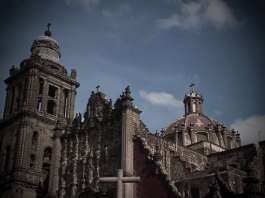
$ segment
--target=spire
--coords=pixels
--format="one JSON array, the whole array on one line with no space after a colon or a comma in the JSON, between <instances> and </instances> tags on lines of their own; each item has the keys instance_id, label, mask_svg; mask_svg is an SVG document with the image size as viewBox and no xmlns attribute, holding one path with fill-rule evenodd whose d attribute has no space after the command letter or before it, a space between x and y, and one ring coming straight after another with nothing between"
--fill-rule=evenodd
<instances>
[{"instance_id":1,"label":"spire","mask_svg":"<svg viewBox=\"0 0 265 198\"><path fill-rule=\"evenodd\" d=\"M132 97L131 92L130 86L127 86L122 93L115 103L114 105L115 109L120 109L125 108L123 109L129 108L140 114L141 112L133 103L134 98Z\"/></svg>"},{"instance_id":2,"label":"spire","mask_svg":"<svg viewBox=\"0 0 265 198\"><path fill-rule=\"evenodd\" d=\"M134 100L132 96L131 97L131 93L130 86L127 86L121 96L121 99L124 101L128 101L130 103Z\"/></svg>"},{"instance_id":3,"label":"spire","mask_svg":"<svg viewBox=\"0 0 265 198\"><path fill-rule=\"evenodd\" d=\"M129 87L128 85L125 89L125 98L126 96L129 100L133 100L132 96L131 95L130 85Z\"/></svg>"},{"instance_id":4,"label":"spire","mask_svg":"<svg viewBox=\"0 0 265 198\"><path fill-rule=\"evenodd\" d=\"M48 23L47 25L47 29L44 34L46 36L51 37L52 35L51 30L50 32L51 23Z\"/></svg>"},{"instance_id":5,"label":"spire","mask_svg":"<svg viewBox=\"0 0 265 198\"><path fill-rule=\"evenodd\" d=\"M132 96L131 97L131 93L130 86L127 86L124 91L123 91L121 96L120 97L121 101L123 106L129 107L133 107L133 105L132 101L134 100Z\"/></svg>"}]
</instances>

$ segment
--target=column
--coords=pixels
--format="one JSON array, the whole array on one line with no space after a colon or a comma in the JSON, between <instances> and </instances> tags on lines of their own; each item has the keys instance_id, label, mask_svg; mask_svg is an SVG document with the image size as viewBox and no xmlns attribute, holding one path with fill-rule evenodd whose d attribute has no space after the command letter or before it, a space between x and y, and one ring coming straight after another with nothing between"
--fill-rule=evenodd
<instances>
[{"instance_id":1,"label":"column","mask_svg":"<svg viewBox=\"0 0 265 198\"><path fill-rule=\"evenodd\" d=\"M140 111L136 109L133 108L135 107L125 107L127 108L123 110L122 121L122 152L121 167L125 172L125 174L133 175L134 173L133 162L134 164L133 154L134 150L133 145L133 137L137 128L139 125L139 115ZM134 196L134 184L129 183L125 183L127 184L124 184L124 197L129 198L133 198Z\"/></svg>"}]
</instances>

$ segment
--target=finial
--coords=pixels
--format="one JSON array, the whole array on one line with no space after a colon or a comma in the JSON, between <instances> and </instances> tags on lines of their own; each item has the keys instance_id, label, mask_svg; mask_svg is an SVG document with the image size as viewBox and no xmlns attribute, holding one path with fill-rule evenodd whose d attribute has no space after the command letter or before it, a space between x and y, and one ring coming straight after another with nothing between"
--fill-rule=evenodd
<instances>
[{"instance_id":1,"label":"finial","mask_svg":"<svg viewBox=\"0 0 265 198\"><path fill-rule=\"evenodd\" d=\"M127 86L125 89L125 95L127 96L131 96L130 86Z\"/></svg>"},{"instance_id":2,"label":"finial","mask_svg":"<svg viewBox=\"0 0 265 198\"><path fill-rule=\"evenodd\" d=\"M134 100L131 95L130 87L128 86L127 86L124 91L123 91L121 96L120 97L122 104L124 107L134 107L132 108L136 109L132 102Z\"/></svg>"},{"instance_id":3,"label":"finial","mask_svg":"<svg viewBox=\"0 0 265 198\"><path fill-rule=\"evenodd\" d=\"M52 34L50 30L51 24L52 23L48 23L47 26L47 30L45 32L45 36L49 36L49 38Z\"/></svg>"},{"instance_id":4,"label":"finial","mask_svg":"<svg viewBox=\"0 0 265 198\"><path fill-rule=\"evenodd\" d=\"M121 97L122 99L126 99L127 100L128 99L130 101L134 100L133 99L131 95L130 85L129 87L128 85L122 93Z\"/></svg>"}]
</instances>

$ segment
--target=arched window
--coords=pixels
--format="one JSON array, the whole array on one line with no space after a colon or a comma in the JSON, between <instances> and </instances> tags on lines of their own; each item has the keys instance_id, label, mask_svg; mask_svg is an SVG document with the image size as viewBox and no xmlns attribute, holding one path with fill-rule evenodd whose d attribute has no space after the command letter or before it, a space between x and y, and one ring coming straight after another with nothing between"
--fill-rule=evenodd
<instances>
[{"instance_id":1,"label":"arched window","mask_svg":"<svg viewBox=\"0 0 265 198\"><path fill-rule=\"evenodd\" d=\"M54 98L56 97L58 89L56 89L58 88L52 85L49 85L48 96Z\"/></svg>"},{"instance_id":2,"label":"arched window","mask_svg":"<svg viewBox=\"0 0 265 198\"><path fill-rule=\"evenodd\" d=\"M193 142L191 142L191 138L189 134L187 133L186 132L184 138L185 136L185 145L189 145Z\"/></svg>"},{"instance_id":3,"label":"arched window","mask_svg":"<svg viewBox=\"0 0 265 198\"><path fill-rule=\"evenodd\" d=\"M50 163L52 155L52 151L51 147L46 147L44 150L43 158L43 162L46 163Z\"/></svg>"},{"instance_id":4,"label":"arched window","mask_svg":"<svg viewBox=\"0 0 265 198\"><path fill-rule=\"evenodd\" d=\"M102 154L102 161L105 162L108 160L109 154L109 150L108 152L109 149L107 145L104 145L104 146Z\"/></svg>"},{"instance_id":5,"label":"arched window","mask_svg":"<svg viewBox=\"0 0 265 198\"><path fill-rule=\"evenodd\" d=\"M22 90L22 84L18 84L17 90L16 103L16 110L17 112L20 108L21 104L21 98L22 92L21 94Z\"/></svg>"},{"instance_id":6,"label":"arched window","mask_svg":"<svg viewBox=\"0 0 265 198\"><path fill-rule=\"evenodd\" d=\"M32 140L31 145L32 143L32 149L36 149L37 148L39 135L37 131L34 131L32 136Z\"/></svg>"},{"instance_id":7,"label":"arched window","mask_svg":"<svg viewBox=\"0 0 265 198\"><path fill-rule=\"evenodd\" d=\"M44 81L41 77L39 80L39 94L42 94L43 93Z\"/></svg>"},{"instance_id":8,"label":"arched window","mask_svg":"<svg viewBox=\"0 0 265 198\"><path fill-rule=\"evenodd\" d=\"M44 149L43 160L42 171L43 177L42 175L43 183L43 191L46 192L48 191L49 181L50 171L50 167L52 155L52 151L51 147L47 147Z\"/></svg>"},{"instance_id":9,"label":"arched window","mask_svg":"<svg viewBox=\"0 0 265 198\"><path fill-rule=\"evenodd\" d=\"M36 158L34 154L31 154L30 157L30 168L34 168L36 164L35 165L36 161Z\"/></svg>"},{"instance_id":10,"label":"arched window","mask_svg":"<svg viewBox=\"0 0 265 198\"><path fill-rule=\"evenodd\" d=\"M197 142L204 141L208 141L208 134L204 132L198 132L197 135Z\"/></svg>"},{"instance_id":11,"label":"arched window","mask_svg":"<svg viewBox=\"0 0 265 198\"><path fill-rule=\"evenodd\" d=\"M42 98L40 97L38 97L37 102L37 110L39 113L42 109Z\"/></svg>"},{"instance_id":12,"label":"arched window","mask_svg":"<svg viewBox=\"0 0 265 198\"><path fill-rule=\"evenodd\" d=\"M231 149L232 147L232 138L231 137L227 137L227 148Z\"/></svg>"},{"instance_id":13,"label":"arched window","mask_svg":"<svg viewBox=\"0 0 265 198\"><path fill-rule=\"evenodd\" d=\"M25 78L23 92L23 101L25 101L27 94L28 82L28 78Z\"/></svg>"},{"instance_id":14,"label":"arched window","mask_svg":"<svg viewBox=\"0 0 265 198\"><path fill-rule=\"evenodd\" d=\"M216 134L214 132L212 135L212 142L217 145L221 145L220 144L219 140Z\"/></svg>"},{"instance_id":15,"label":"arched window","mask_svg":"<svg viewBox=\"0 0 265 198\"><path fill-rule=\"evenodd\" d=\"M54 115L56 115L56 104L53 100L49 100L47 106L47 113Z\"/></svg>"},{"instance_id":16,"label":"arched window","mask_svg":"<svg viewBox=\"0 0 265 198\"><path fill-rule=\"evenodd\" d=\"M68 110L68 102L69 98L68 100L69 95L69 91L68 90L64 90L64 117L67 118Z\"/></svg>"},{"instance_id":17,"label":"arched window","mask_svg":"<svg viewBox=\"0 0 265 198\"><path fill-rule=\"evenodd\" d=\"M196 103L194 101L192 104L192 112L195 113L196 111Z\"/></svg>"}]
</instances>

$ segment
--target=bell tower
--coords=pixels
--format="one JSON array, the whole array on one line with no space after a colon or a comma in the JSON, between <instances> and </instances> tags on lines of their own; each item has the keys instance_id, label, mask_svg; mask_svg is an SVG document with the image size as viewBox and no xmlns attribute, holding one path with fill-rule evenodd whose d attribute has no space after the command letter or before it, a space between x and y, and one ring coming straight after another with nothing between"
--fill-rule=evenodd
<instances>
[{"instance_id":1,"label":"bell tower","mask_svg":"<svg viewBox=\"0 0 265 198\"><path fill-rule=\"evenodd\" d=\"M3 119L0 124L0 197L11 197L32 198L50 195L54 196L58 184L50 185L51 172L57 172L57 170L53 170L52 159L59 160L51 156L58 156L59 151L53 148L56 123L60 122L65 124L73 119L76 90L79 84L76 80L76 71L72 70L69 76L66 69L60 62L61 53L58 42L52 37L52 33L50 29L51 24L48 24L47 29L43 36L39 36L32 44L30 57L22 61L19 67L12 66L9 72L9 76L5 81L7 87Z\"/></svg>"},{"instance_id":2,"label":"bell tower","mask_svg":"<svg viewBox=\"0 0 265 198\"><path fill-rule=\"evenodd\" d=\"M195 84L192 84L191 83L189 92L185 95L183 102L185 106L185 115L187 115L195 113L199 114L203 114L203 99L202 95L198 93L199 92L195 90Z\"/></svg>"}]
</instances>

